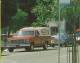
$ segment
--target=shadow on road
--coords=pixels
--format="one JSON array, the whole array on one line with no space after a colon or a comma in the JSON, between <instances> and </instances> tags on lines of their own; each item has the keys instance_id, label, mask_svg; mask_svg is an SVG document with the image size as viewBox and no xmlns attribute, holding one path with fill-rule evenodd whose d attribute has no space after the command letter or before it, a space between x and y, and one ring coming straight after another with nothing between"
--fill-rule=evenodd
<instances>
[{"instance_id":1,"label":"shadow on road","mask_svg":"<svg viewBox=\"0 0 80 63\"><path fill-rule=\"evenodd\" d=\"M37 48L36 48L32 51L25 51L27 50L19 51L15 51L18 52L38 52L45 51L49 51L58 50L58 48L53 48L45 50Z\"/></svg>"},{"instance_id":2,"label":"shadow on road","mask_svg":"<svg viewBox=\"0 0 80 63\"><path fill-rule=\"evenodd\" d=\"M0 55L3 56L10 56L8 55Z\"/></svg>"}]
</instances>

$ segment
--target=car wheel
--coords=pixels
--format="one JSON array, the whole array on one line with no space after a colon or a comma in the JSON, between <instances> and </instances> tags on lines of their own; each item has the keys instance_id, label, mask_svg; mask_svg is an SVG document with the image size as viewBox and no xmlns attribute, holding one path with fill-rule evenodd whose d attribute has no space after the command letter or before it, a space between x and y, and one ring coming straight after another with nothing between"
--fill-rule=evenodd
<instances>
[{"instance_id":1,"label":"car wheel","mask_svg":"<svg viewBox=\"0 0 80 63\"><path fill-rule=\"evenodd\" d=\"M48 47L48 43L46 41L44 46L43 44L43 48L45 51Z\"/></svg>"},{"instance_id":2,"label":"car wheel","mask_svg":"<svg viewBox=\"0 0 80 63\"><path fill-rule=\"evenodd\" d=\"M34 43L31 43L30 46L30 50L33 51L34 49Z\"/></svg>"},{"instance_id":3,"label":"car wheel","mask_svg":"<svg viewBox=\"0 0 80 63\"><path fill-rule=\"evenodd\" d=\"M68 42L64 43L65 47L68 47L68 43L66 43Z\"/></svg>"},{"instance_id":4,"label":"car wheel","mask_svg":"<svg viewBox=\"0 0 80 63\"><path fill-rule=\"evenodd\" d=\"M30 50L30 47L25 47L25 50L28 51Z\"/></svg>"},{"instance_id":5,"label":"car wheel","mask_svg":"<svg viewBox=\"0 0 80 63\"><path fill-rule=\"evenodd\" d=\"M52 47L56 47L55 46L53 43Z\"/></svg>"},{"instance_id":6,"label":"car wheel","mask_svg":"<svg viewBox=\"0 0 80 63\"><path fill-rule=\"evenodd\" d=\"M1 46L1 54L3 50L3 49Z\"/></svg>"},{"instance_id":7,"label":"car wheel","mask_svg":"<svg viewBox=\"0 0 80 63\"><path fill-rule=\"evenodd\" d=\"M9 52L13 52L14 48L8 48Z\"/></svg>"},{"instance_id":8,"label":"car wheel","mask_svg":"<svg viewBox=\"0 0 80 63\"><path fill-rule=\"evenodd\" d=\"M61 45L60 45L61 47L63 46Z\"/></svg>"}]
</instances>

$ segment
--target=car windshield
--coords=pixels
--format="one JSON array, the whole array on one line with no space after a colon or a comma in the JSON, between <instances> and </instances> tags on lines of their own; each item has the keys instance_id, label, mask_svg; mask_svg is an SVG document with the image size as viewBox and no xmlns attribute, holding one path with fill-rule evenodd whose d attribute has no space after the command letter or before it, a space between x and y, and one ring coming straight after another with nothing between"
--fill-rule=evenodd
<instances>
[{"instance_id":1,"label":"car windshield","mask_svg":"<svg viewBox=\"0 0 80 63\"><path fill-rule=\"evenodd\" d=\"M29 36L34 35L34 31L19 31L17 32L16 32L15 36L25 36L25 35L27 36L31 35Z\"/></svg>"}]
</instances>

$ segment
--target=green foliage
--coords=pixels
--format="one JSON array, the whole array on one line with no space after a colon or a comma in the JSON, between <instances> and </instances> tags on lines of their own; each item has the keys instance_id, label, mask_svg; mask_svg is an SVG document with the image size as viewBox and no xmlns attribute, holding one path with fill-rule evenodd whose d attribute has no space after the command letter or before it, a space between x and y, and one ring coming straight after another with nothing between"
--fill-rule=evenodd
<instances>
[{"instance_id":1,"label":"green foliage","mask_svg":"<svg viewBox=\"0 0 80 63\"><path fill-rule=\"evenodd\" d=\"M17 0L2 0L1 3L1 26L2 28L8 26L10 26L11 22L11 17L15 15L17 11Z\"/></svg>"},{"instance_id":2,"label":"green foliage","mask_svg":"<svg viewBox=\"0 0 80 63\"><path fill-rule=\"evenodd\" d=\"M39 27L41 24L37 22L33 22L32 25L32 27Z\"/></svg>"},{"instance_id":3,"label":"green foliage","mask_svg":"<svg viewBox=\"0 0 80 63\"><path fill-rule=\"evenodd\" d=\"M75 2L74 0L72 2L71 0L71 5L67 6L62 6L62 11L61 12L62 16L61 14L62 18L64 18L65 19L67 24L66 27L67 31L72 31L75 27L75 29L79 27L79 23L77 22L79 22L80 12L80 2L79 4L80 0Z\"/></svg>"},{"instance_id":4,"label":"green foliage","mask_svg":"<svg viewBox=\"0 0 80 63\"><path fill-rule=\"evenodd\" d=\"M32 26L41 26L41 24L44 24L48 22L49 21L53 21L54 18L57 22L59 18L59 6L57 1L59 0L2 0L1 9L1 22L2 20L1 24L2 28L5 27L13 27L12 29L14 30L16 27L16 30L19 29L24 26L31 26L32 23ZM70 29L74 27L74 22L76 21L76 25L78 21L80 16L80 0L76 0L78 1L74 0L71 0L71 5L69 6L61 6L61 22L64 18L66 20L67 24L68 27L66 28L70 27L68 26L71 22L70 28L71 27ZM74 19L76 16L77 20L75 20ZM76 1L76 5L74 5L75 2ZM76 10L74 10L75 8L76 6ZM19 9L17 9L18 7ZM18 10L18 12L16 11ZM16 13L16 17L15 15Z\"/></svg>"},{"instance_id":5,"label":"green foliage","mask_svg":"<svg viewBox=\"0 0 80 63\"><path fill-rule=\"evenodd\" d=\"M44 24L45 22L51 21L52 18L54 18L55 14L57 11L55 10L56 7L54 8L54 1L53 0L38 0L36 1L37 2L37 5L32 9L32 13L34 13L36 17L37 16L37 19L36 19L37 20L37 23L39 23L39 24L37 24L34 22L32 25L35 25L36 24L36 26L38 25L38 26L40 26L40 24ZM53 11L56 11L56 12ZM56 5L55 5L56 6ZM54 15L54 16L53 15Z\"/></svg>"},{"instance_id":6,"label":"green foliage","mask_svg":"<svg viewBox=\"0 0 80 63\"><path fill-rule=\"evenodd\" d=\"M24 11L28 13L28 18L25 22L25 26L30 26L32 22L35 22L36 20L36 16L32 13L31 12L32 8L36 5L36 0L18 0L19 6L19 8L23 11ZM28 24L27 22L28 20Z\"/></svg>"},{"instance_id":7,"label":"green foliage","mask_svg":"<svg viewBox=\"0 0 80 63\"><path fill-rule=\"evenodd\" d=\"M21 9L18 9L18 10L17 14L13 17L12 18L12 22L13 26L12 24L13 28L12 27L13 31L15 31L25 26L23 25L26 23L24 23L27 18L28 14L25 12L21 11ZM28 22L27 21L27 23L28 23Z\"/></svg>"},{"instance_id":8,"label":"green foliage","mask_svg":"<svg viewBox=\"0 0 80 63\"><path fill-rule=\"evenodd\" d=\"M29 12L30 12L31 8L35 6L36 2L36 0L18 0L19 6L19 7L22 11Z\"/></svg>"},{"instance_id":9,"label":"green foliage","mask_svg":"<svg viewBox=\"0 0 80 63\"><path fill-rule=\"evenodd\" d=\"M36 17L37 16L37 19L36 20L37 20L37 22L34 22L32 23L32 26L40 26L41 24L44 24L45 22L52 21L52 19L55 19L57 22L59 18L59 4L58 4L59 3L53 0L36 0L37 4L35 7L32 9L32 13L34 13ZM80 0L75 1L75 0L71 0L71 5L68 6L61 6L61 21L65 19L67 24L67 28L66 28L68 31L70 30L70 31L73 30L75 24L77 25L77 27L79 26L77 24L78 24L79 18L80 17ZM76 23L74 24L74 23ZM76 9L76 10L75 9ZM75 20L76 19L76 20Z\"/></svg>"}]
</instances>

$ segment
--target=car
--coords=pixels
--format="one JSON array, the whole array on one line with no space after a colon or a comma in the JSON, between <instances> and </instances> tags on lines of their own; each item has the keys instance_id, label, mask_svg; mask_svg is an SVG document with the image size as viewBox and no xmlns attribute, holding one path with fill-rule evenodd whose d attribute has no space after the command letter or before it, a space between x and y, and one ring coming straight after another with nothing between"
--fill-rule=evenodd
<instances>
[{"instance_id":1,"label":"car","mask_svg":"<svg viewBox=\"0 0 80 63\"><path fill-rule=\"evenodd\" d=\"M60 46L62 47L64 44L66 47L67 43L66 40L67 42L67 35L61 35L60 38ZM58 45L59 41L59 35L55 35L57 36L52 36L52 47L55 47L53 46Z\"/></svg>"},{"instance_id":2,"label":"car","mask_svg":"<svg viewBox=\"0 0 80 63\"><path fill-rule=\"evenodd\" d=\"M7 36L8 38L7 32L2 32L1 30L1 54L3 50L4 51L6 48Z\"/></svg>"},{"instance_id":3,"label":"car","mask_svg":"<svg viewBox=\"0 0 80 63\"><path fill-rule=\"evenodd\" d=\"M1 54L2 52L2 51L6 49L6 43L5 45L4 41L1 40Z\"/></svg>"},{"instance_id":4,"label":"car","mask_svg":"<svg viewBox=\"0 0 80 63\"><path fill-rule=\"evenodd\" d=\"M15 50L13 49L20 48L25 48L25 50L32 51L34 50L34 47L43 47L44 51L45 50L49 47L47 46L51 44L51 39L50 28L48 27L24 27L26 28L22 28L18 31L16 33L14 36L8 38L7 40L7 44L6 44L8 48L9 52L13 52Z\"/></svg>"}]
</instances>

